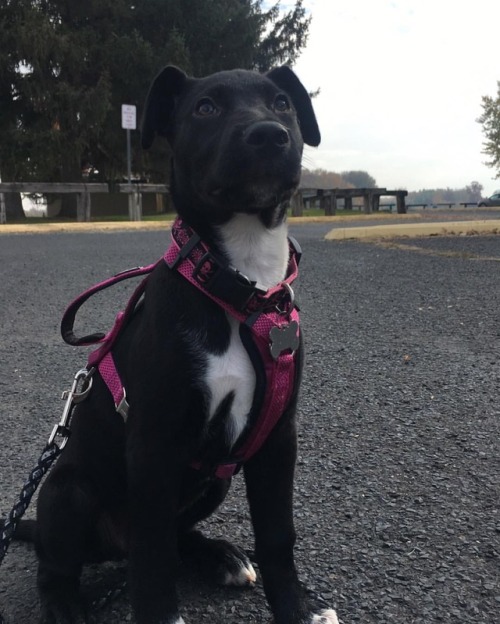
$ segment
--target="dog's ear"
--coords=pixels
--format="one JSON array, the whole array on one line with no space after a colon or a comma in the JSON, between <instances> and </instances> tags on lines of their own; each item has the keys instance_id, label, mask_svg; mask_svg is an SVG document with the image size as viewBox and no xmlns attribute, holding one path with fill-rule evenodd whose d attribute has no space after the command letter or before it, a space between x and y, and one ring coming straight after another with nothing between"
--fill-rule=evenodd
<instances>
[{"instance_id":1,"label":"dog's ear","mask_svg":"<svg viewBox=\"0 0 500 624\"><path fill-rule=\"evenodd\" d=\"M303 139L306 144L313 146L318 146L321 139L320 133L312 105L310 96L294 72L288 66L281 66L270 71L266 74L279 88L284 90L292 99L295 108L297 112Z\"/></svg>"},{"instance_id":2,"label":"dog's ear","mask_svg":"<svg viewBox=\"0 0 500 624\"><path fill-rule=\"evenodd\" d=\"M175 100L184 87L188 79L186 74L181 70L173 66L166 66L155 78L150 88L146 101L142 120L141 133L141 144L144 149L150 148L154 140L156 134L168 138L168 130L172 115L174 110Z\"/></svg>"}]
</instances>

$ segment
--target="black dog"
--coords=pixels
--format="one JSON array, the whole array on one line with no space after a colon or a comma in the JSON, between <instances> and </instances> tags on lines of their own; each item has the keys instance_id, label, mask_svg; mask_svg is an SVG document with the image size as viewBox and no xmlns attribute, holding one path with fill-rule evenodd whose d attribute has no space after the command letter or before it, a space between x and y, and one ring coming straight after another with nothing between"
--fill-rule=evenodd
<instances>
[{"instance_id":1,"label":"black dog","mask_svg":"<svg viewBox=\"0 0 500 624\"><path fill-rule=\"evenodd\" d=\"M250 331L266 305L273 303L271 314L291 317L293 294L285 280L293 250L289 245L285 220L286 206L299 182L303 143L319 145L320 137L309 96L295 74L285 66L263 74L239 70L221 72L202 79L189 78L177 68L167 67L156 77L148 96L143 124L143 146L148 149L157 134L167 139L172 151L171 194L189 241L175 262L160 262L148 280L145 294L113 346L113 357L126 390L129 413L125 423L101 375L96 371L90 395L75 410L68 444L40 491L35 541L39 558L38 582L41 599L43 624L81 624L87 620L79 593L79 578L84 562L128 557L130 594L136 619L139 624L182 624L176 597L176 567L179 554L195 554L224 584L247 585L255 582L255 572L244 552L224 541L210 540L194 529L197 522L209 516L224 499L230 484L229 472L222 478L216 467L226 467L253 427L264 400L261 387L267 380ZM256 554L275 624L338 624L334 610L314 615L297 577L293 557L292 489L296 449L295 413L301 358L296 324L287 324L267 336L275 363L287 356L294 366L294 387L275 422L243 467L255 538ZM192 245L202 240L204 256L196 268L196 276L217 266L215 286L194 287L178 270ZM226 295L244 317L250 300L260 302L245 321L237 319L216 301ZM274 402L279 389L268 394Z\"/></svg>"}]
</instances>

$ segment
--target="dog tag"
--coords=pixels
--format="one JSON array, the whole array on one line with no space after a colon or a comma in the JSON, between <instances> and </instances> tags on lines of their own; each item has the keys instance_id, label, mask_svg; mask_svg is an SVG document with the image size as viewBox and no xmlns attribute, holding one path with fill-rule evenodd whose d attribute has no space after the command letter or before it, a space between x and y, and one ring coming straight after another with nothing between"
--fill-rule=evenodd
<instances>
[{"instance_id":1,"label":"dog tag","mask_svg":"<svg viewBox=\"0 0 500 624\"><path fill-rule=\"evenodd\" d=\"M297 350L299 346L298 325L297 321L291 321L289 324L282 327L273 327L270 332L270 351L272 356L276 361L282 352L289 349L293 352Z\"/></svg>"}]
</instances>

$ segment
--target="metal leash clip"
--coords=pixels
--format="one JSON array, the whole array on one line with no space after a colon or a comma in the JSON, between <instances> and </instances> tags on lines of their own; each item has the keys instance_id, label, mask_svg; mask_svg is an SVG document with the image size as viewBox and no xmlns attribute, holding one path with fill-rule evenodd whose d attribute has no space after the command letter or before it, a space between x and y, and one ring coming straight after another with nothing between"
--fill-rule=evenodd
<instances>
[{"instance_id":1,"label":"metal leash clip","mask_svg":"<svg viewBox=\"0 0 500 624\"><path fill-rule=\"evenodd\" d=\"M64 449L70 434L69 424L74 406L86 399L92 387L94 368L88 370L85 368L78 371L74 377L71 389L63 392L61 399L66 401L64 406L63 413L59 422L54 427L48 441L49 445L53 444L58 436L62 438L58 445L60 450Z\"/></svg>"},{"instance_id":2,"label":"metal leash clip","mask_svg":"<svg viewBox=\"0 0 500 624\"><path fill-rule=\"evenodd\" d=\"M284 281L281 285L286 292L288 296L288 304L283 303L281 308L279 304L275 306L275 310L280 314L283 315L287 314L289 316L293 310L295 306L295 294L290 284Z\"/></svg>"}]
</instances>

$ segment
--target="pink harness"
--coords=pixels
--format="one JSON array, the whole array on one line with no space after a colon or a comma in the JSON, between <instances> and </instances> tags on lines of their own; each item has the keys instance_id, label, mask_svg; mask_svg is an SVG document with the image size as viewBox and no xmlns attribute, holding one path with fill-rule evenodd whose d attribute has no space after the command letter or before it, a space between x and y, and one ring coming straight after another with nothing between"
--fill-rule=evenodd
<instances>
[{"instance_id":1,"label":"pink harness","mask_svg":"<svg viewBox=\"0 0 500 624\"><path fill-rule=\"evenodd\" d=\"M128 270L98 284L86 291L70 304L62 319L61 332L65 341L73 345L100 344L99 348L89 354L88 367L98 369L113 398L117 412L126 420L129 408L125 390L113 359L112 348L118 335L132 315L145 290L149 275L159 263L164 262L220 306L223 310L249 329L264 373L265 388L259 412L252 427L230 459L210 468L215 477L226 478L232 476L244 462L250 459L261 447L287 407L295 385L296 351L299 345L299 315L295 304L291 285L297 276L300 251L296 242L289 239L290 254L288 271L285 280L269 290L264 290L210 251L208 247L192 229L179 218L172 227L172 242L161 260L151 265ZM82 304L94 294L122 280L143 275L147 275L135 290L124 311L118 313L114 326L108 334L94 334L77 339L73 331L75 316ZM207 468L202 460L193 462L192 467L203 469ZM255 368L258 364L245 344Z\"/></svg>"}]
</instances>

